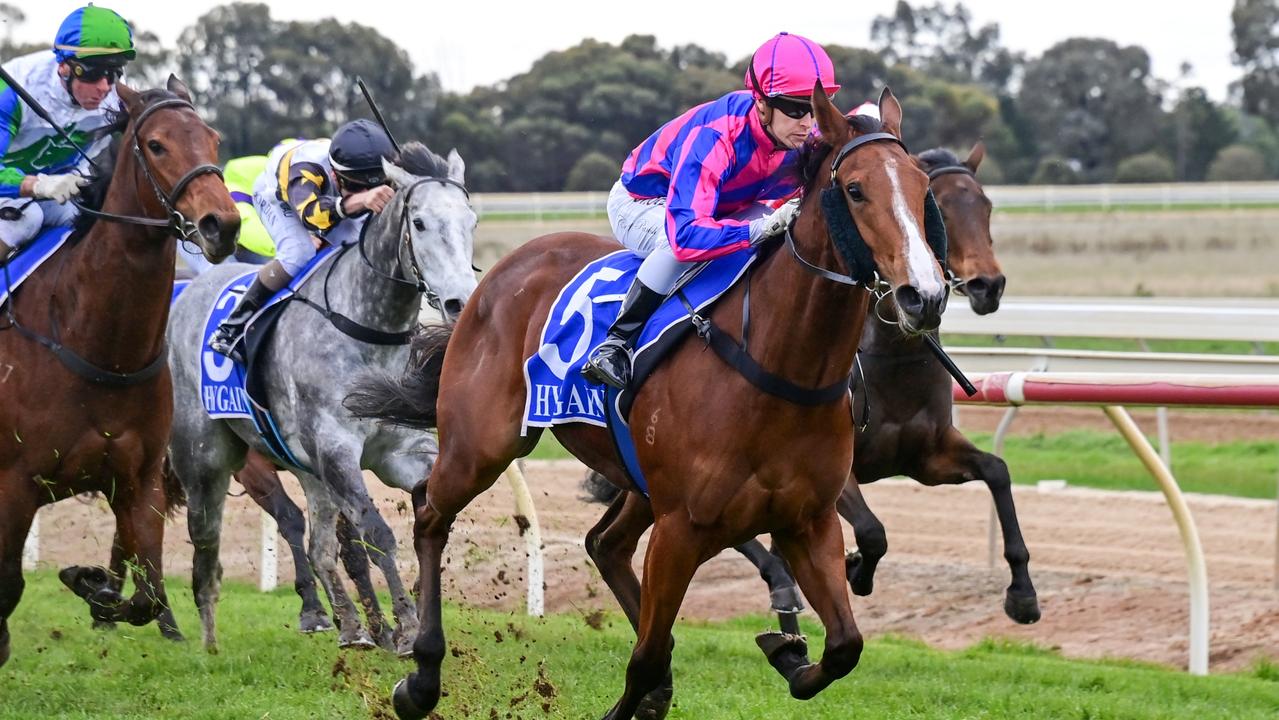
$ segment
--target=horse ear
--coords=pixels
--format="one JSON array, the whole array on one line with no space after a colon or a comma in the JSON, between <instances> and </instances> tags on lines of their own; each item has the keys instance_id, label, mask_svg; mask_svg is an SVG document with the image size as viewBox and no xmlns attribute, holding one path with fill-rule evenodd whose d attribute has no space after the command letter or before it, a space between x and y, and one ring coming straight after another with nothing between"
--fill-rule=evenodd
<instances>
[{"instance_id":1,"label":"horse ear","mask_svg":"<svg viewBox=\"0 0 1279 720\"><path fill-rule=\"evenodd\" d=\"M451 180L464 185L465 163L456 148L450 150L448 157L448 175Z\"/></svg>"},{"instance_id":2,"label":"horse ear","mask_svg":"<svg viewBox=\"0 0 1279 720\"><path fill-rule=\"evenodd\" d=\"M822 140L831 146L838 147L850 140L851 132L847 121L839 110L831 101L825 91L820 80L815 83L812 98L812 102L815 118Z\"/></svg>"},{"instance_id":3,"label":"horse ear","mask_svg":"<svg viewBox=\"0 0 1279 720\"><path fill-rule=\"evenodd\" d=\"M969 170L975 173L978 169L981 162L984 158L985 150L984 142L979 140L972 149L969 156L963 163Z\"/></svg>"},{"instance_id":4,"label":"horse ear","mask_svg":"<svg viewBox=\"0 0 1279 720\"><path fill-rule=\"evenodd\" d=\"M882 127L884 131L892 134L900 139L901 133L902 109L889 87L885 86L882 92L878 102Z\"/></svg>"},{"instance_id":5,"label":"horse ear","mask_svg":"<svg viewBox=\"0 0 1279 720\"><path fill-rule=\"evenodd\" d=\"M409 172L397 165L383 158L382 163L383 172L390 183L397 189L409 186L413 184L414 178Z\"/></svg>"},{"instance_id":6,"label":"horse ear","mask_svg":"<svg viewBox=\"0 0 1279 720\"><path fill-rule=\"evenodd\" d=\"M188 88L175 74L170 74L165 87L171 92L188 103L192 102L190 93Z\"/></svg>"},{"instance_id":7,"label":"horse ear","mask_svg":"<svg viewBox=\"0 0 1279 720\"><path fill-rule=\"evenodd\" d=\"M125 109L132 115L140 100L140 94L120 81L117 81L115 88L118 95Z\"/></svg>"}]
</instances>

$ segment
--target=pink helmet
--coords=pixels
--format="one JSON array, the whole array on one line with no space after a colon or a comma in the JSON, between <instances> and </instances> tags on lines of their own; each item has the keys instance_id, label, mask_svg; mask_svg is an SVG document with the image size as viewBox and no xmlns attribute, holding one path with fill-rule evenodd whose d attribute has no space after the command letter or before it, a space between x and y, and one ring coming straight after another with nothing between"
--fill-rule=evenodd
<instances>
[{"instance_id":1,"label":"pink helmet","mask_svg":"<svg viewBox=\"0 0 1279 720\"><path fill-rule=\"evenodd\" d=\"M809 96L819 78L827 95L833 95L841 88L834 80L833 63L823 48L817 43L798 35L782 32L768 40L755 51L748 67L745 79L745 87L759 97L774 97L780 95Z\"/></svg>"}]
</instances>

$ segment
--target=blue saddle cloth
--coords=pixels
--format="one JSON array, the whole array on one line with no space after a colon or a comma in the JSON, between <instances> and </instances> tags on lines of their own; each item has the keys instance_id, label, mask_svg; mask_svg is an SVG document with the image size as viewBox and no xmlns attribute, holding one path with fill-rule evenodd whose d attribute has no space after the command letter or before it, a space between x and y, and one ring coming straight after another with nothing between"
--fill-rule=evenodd
<instances>
[{"instance_id":1,"label":"blue saddle cloth","mask_svg":"<svg viewBox=\"0 0 1279 720\"><path fill-rule=\"evenodd\" d=\"M546 427L575 421L609 428L634 483L647 494L647 486L635 457L627 419L631 397L666 355L694 328L685 301L699 312L711 305L737 282L758 256L750 249L721 257L702 266L695 276L653 314L637 340L632 365L635 370L631 387L620 393L586 380L579 372L592 351L604 340L643 259L624 249L588 264L562 289L553 304L541 334L538 352L525 361L526 405L521 431L526 436L529 427Z\"/></svg>"},{"instance_id":2,"label":"blue saddle cloth","mask_svg":"<svg viewBox=\"0 0 1279 720\"><path fill-rule=\"evenodd\" d=\"M233 277L220 290L203 327L200 360L200 399L210 418L238 418L251 420L278 460L285 464L308 471L307 467L299 462L283 440L272 417L262 389L255 387L254 381L260 374L260 368L255 362L254 352L249 351L249 367L208 349L208 340L221 322L229 315L257 273L257 269L251 269ZM333 257L341 248L331 247L319 252L286 287L275 294L251 319L244 343L251 348L262 346L274 326L274 321L289 299ZM175 286L173 300L177 298L185 287L180 280Z\"/></svg>"},{"instance_id":3,"label":"blue saddle cloth","mask_svg":"<svg viewBox=\"0 0 1279 720\"><path fill-rule=\"evenodd\" d=\"M71 233L71 227L59 226L44 229L33 241L24 246L15 254L0 269L0 307L4 304L23 281L32 275L37 268L65 244Z\"/></svg>"}]
</instances>

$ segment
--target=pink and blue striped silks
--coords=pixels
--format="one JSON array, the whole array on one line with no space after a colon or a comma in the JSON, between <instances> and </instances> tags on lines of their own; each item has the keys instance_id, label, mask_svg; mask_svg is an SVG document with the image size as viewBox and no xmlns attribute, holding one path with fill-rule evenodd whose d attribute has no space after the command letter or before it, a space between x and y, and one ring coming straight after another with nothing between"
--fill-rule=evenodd
<instances>
[{"instance_id":1,"label":"pink and blue striped silks","mask_svg":"<svg viewBox=\"0 0 1279 720\"><path fill-rule=\"evenodd\" d=\"M800 190L795 170L797 151L777 149L758 119L751 92L738 91L694 108L666 124L633 151L622 166L621 182L636 199L663 197L667 198L666 232L676 259L685 262L704 261L749 247L749 222L728 218L757 202L788 199Z\"/></svg>"}]
</instances>

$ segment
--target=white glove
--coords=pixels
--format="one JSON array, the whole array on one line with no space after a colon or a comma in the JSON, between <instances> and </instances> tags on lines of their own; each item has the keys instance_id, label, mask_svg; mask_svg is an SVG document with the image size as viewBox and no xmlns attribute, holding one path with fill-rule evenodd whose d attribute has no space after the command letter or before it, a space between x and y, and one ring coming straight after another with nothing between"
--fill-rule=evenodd
<instances>
[{"instance_id":1,"label":"white glove","mask_svg":"<svg viewBox=\"0 0 1279 720\"><path fill-rule=\"evenodd\" d=\"M753 220L749 224L749 238L752 244L784 232L798 213L801 201L798 197L787 202L775 211L769 214Z\"/></svg>"},{"instance_id":2,"label":"white glove","mask_svg":"<svg viewBox=\"0 0 1279 720\"><path fill-rule=\"evenodd\" d=\"M79 195L81 187L89 182L88 178L73 174L50 175L37 174L32 196L37 199L51 199L63 205L74 196Z\"/></svg>"}]
</instances>

